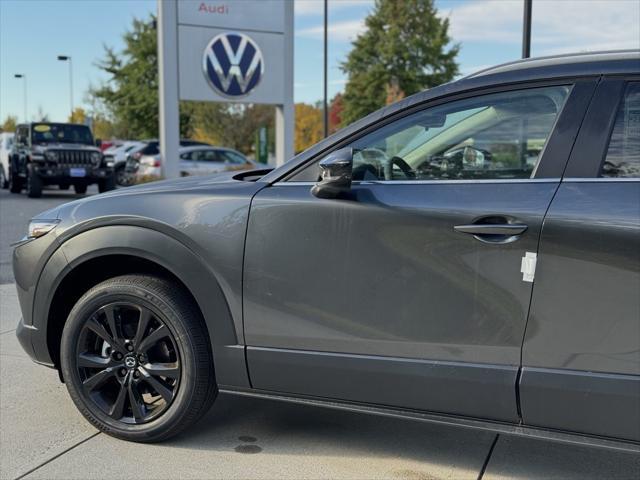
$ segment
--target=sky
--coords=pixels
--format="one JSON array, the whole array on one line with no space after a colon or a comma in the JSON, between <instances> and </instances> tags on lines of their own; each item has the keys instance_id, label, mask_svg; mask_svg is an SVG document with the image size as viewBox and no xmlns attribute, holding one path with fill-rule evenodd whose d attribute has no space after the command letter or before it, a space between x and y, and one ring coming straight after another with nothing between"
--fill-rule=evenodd
<instances>
[{"instance_id":1,"label":"sky","mask_svg":"<svg viewBox=\"0 0 640 480\"><path fill-rule=\"evenodd\" d=\"M156 11L158 0L0 0L0 122L10 113L23 120L24 81L13 77L17 73L26 75L28 110L27 115L31 120L40 111L59 121L67 119L70 109L69 64L57 60L57 55L70 55L73 63L73 94L75 106L86 106L88 102L87 91L91 85L98 85L108 77L96 67L96 62L103 58L104 44L118 50L123 47L122 34L129 28L133 18L145 18ZM640 0L533 0L532 25L532 57L570 52L640 48ZM450 38L462 48L457 59L462 76L496 64L518 59L521 54L523 0L435 0L439 16L450 20ZM294 101L312 103L322 98L322 64L323 0L295 0L294 81ZM373 0L329 0L329 97L342 90L346 79L339 67L351 48L351 41L364 29L364 19L373 7Z\"/></svg>"}]
</instances>

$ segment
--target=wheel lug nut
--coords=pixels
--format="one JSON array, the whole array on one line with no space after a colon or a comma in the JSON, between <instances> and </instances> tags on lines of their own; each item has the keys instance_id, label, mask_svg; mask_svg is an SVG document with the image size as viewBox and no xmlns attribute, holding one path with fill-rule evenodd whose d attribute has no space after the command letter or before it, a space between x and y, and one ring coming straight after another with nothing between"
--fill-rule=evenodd
<instances>
[{"instance_id":1,"label":"wheel lug nut","mask_svg":"<svg viewBox=\"0 0 640 480\"><path fill-rule=\"evenodd\" d=\"M121 376L125 376L127 372L127 370L123 368L121 368L119 372Z\"/></svg>"},{"instance_id":2,"label":"wheel lug nut","mask_svg":"<svg viewBox=\"0 0 640 480\"><path fill-rule=\"evenodd\" d=\"M118 360L122 359L122 354L118 352L114 352L113 354L113 358L116 360Z\"/></svg>"},{"instance_id":3,"label":"wheel lug nut","mask_svg":"<svg viewBox=\"0 0 640 480\"><path fill-rule=\"evenodd\" d=\"M134 378L136 378L136 379L140 377L140 375L138 371L135 371L134 374Z\"/></svg>"}]
</instances>

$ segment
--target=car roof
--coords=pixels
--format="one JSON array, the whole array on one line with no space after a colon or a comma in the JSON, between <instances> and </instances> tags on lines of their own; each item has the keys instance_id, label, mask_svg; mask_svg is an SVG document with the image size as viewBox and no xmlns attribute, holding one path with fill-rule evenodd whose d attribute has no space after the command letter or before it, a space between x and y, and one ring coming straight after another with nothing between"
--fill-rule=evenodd
<instances>
[{"instance_id":1,"label":"car roof","mask_svg":"<svg viewBox=\"0 0 640 480\"><path fill-rule=\"evenodd\" d=\"M614 73L640 73L640 50L621 50L617 51L575 53L540 57L517 60L481 70L459 80L464 80L483 76L509 73L519 71L527 71L534 77L541 75L556 77L563 76L576 76L589 75L595 72L603 74Z\"/></svg>"},{"instance_id":2,"label":"car roof","mask_svg":"<svg viewBox=\"0 0 640 480\"><path fill-rule=\"evenodd\" d=\"M263 177L262 181L269 183L276 181L313 156L331 148L336 144L382 119L396 114L414 106L448 96L490 87L526 82L618 74L640 74L640 49L589 53L577 53L520 60L492 67L444 84L419 92L390 105L383 107L333 134L304 151Z\"/></svg>"}]
</instances>

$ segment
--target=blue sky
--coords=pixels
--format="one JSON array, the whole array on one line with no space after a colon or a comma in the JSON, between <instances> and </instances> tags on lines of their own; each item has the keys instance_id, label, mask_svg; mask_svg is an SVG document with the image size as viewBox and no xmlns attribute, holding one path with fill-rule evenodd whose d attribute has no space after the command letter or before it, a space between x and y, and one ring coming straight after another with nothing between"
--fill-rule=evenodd
<instances>
[{"instance_id":1,"label":"blue sky","mask_svg":"<svg viewBox=\"0 0 640 480\"><path fill-rule=\"evenodd\" d=\"M88 86L98 84L106 78L94 63L103 56L103 45L122 48L121 35L129 26L133 17L144 18L157 9L156 0L0 0L0 120L12 113L23 119L23 82L13 77L15 73L27 74L29 117L34 116L40 109L55 120L65 120L69 111L69 87L68 66L55 58L60 54L72 56L74 72L74 100L76 105L86 105ZM533 0L532 55L536 56L576 51L607 50L625 48L640 48L640 2L636 0ZM522 0L435 0L440 16L450 18L452 40L462 45L458 61L463 74L520 57L521 47ZM295 0L295 101L314 102L322 97L322 20L323 5L321 0ZM343 89L345 79L338 66L350 49L351 41L363 29L363 20L372 7L374 0L329 0L329 90L330 96Z\"/></svg>"}]
</instances>

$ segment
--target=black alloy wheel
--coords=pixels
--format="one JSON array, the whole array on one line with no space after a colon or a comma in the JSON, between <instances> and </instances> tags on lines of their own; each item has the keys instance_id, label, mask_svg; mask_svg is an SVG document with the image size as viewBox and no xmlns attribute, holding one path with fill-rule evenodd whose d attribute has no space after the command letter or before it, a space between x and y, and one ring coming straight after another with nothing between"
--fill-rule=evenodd
<instances>
[{"instance_id":1,"label":"black alloy wheel","mask_svg":"<svg viewBox=\"0 0 640 480\"><path fill-rule=\"evenodd\" d=\"M86 401L92 402L113 419L124 423L137 424L148 422L159 416L169 407L179 388L181 372L180 355L173 335L159 316L146 307L129 302L110 303L97 310L84 325L78 339L76 364L83 388L82 393Z\"/></svg>"},{"instance_id":2,"label":"black alloy wheel","mask_svg":"<svg viewBox=\"0 0 640 480\"><path fill-rule=\"evenodd\" d=\"M210 407L217 395L211 344L205 321L195 301L184 287L168 279L142 274L131 274L110 278L92 287L79 298L69 314L63 329L60 347L60 370L69 393L76 406L89 422L102 431L115 437L138 442L156 442L172 437L195 423Z\"/></svg>"}]
</instances>

